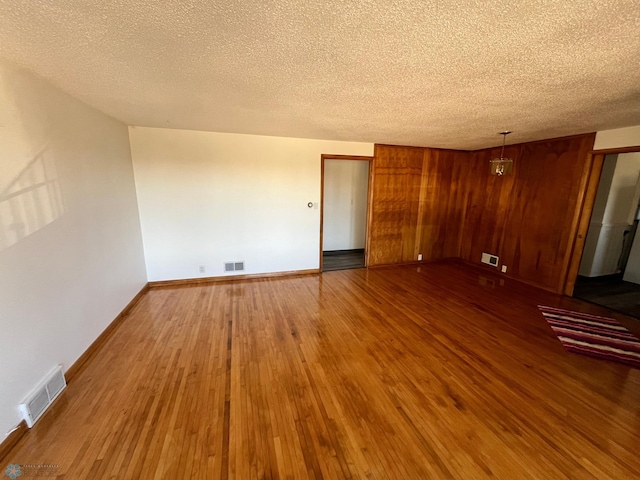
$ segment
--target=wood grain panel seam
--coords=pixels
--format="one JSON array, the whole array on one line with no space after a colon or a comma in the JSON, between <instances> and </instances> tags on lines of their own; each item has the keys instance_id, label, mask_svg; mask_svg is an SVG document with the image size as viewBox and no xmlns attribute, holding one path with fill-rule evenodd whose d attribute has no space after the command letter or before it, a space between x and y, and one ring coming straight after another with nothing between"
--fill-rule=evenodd
<instances>
[{"instance_id":1,"label":"wood grain panel seam","mask_svg":"<svg viewBox=\"0 0 640 480\"><path fill-rule=\"evenodd\" d=\"M417 259L417 255L421 253L424 224L423 219L425 207L425 201L429 172L428 166L431 154L430 149L425 149L423 153L423 158L421 178L420 188L418 200L418 211L417 216L418 220L418 224L416 229L413 255L413 259Z\"/></svg>"}]
</instances>

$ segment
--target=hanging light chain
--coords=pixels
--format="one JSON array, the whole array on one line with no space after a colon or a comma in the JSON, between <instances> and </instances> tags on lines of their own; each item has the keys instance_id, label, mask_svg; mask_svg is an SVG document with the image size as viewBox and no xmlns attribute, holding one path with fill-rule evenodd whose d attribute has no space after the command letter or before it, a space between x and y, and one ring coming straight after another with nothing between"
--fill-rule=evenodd
<instances>
[{"instance_id":1,"label":"hanging light chain","mask_svg":"<svg viewBox=\"0 0 640 480\"><path fill-rule=\"evenodd\" d=\"M506 158L504 156L505 145L506 141L506 136L512 132L509 131L504 131L499 133L503 136L503 141L502 150L500 158L502 159Z\"/></svg>"},{"instance_id":2,"label":"hanging light chain","mask_svg":"<svg viewBox=\"0 0 640 480\"><path fill-rule=\"evenodd\" d=\"M511 173L513 164L513 160L509 158L505 158L504 154L505 150L506 142L506 136L512 132L509 131L504 131L499 133L503 136L503 141L500 158L495 158L490 161L491 167L491 174L493 175L502 176Z\"/></svg>"}]
</instances>

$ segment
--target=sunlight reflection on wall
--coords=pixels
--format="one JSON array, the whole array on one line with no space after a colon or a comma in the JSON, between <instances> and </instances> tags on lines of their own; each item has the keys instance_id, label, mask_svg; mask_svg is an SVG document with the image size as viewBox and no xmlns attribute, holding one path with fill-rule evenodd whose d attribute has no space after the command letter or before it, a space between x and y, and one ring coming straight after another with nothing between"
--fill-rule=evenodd
<instances>
[{"instance_id":1,"label":"sunlight reflection on wall","mask_svg":"<svg viewBox=\"0 0 640 480\"><path fill-rule=\"evenodd\" d=\"M55 163L52 158L47 158L47 150L45 149L36 156L0 195L0 252L50 223L62 215L64 211L64 207L56 172Z\"/></svg>"},{"instance_id":2,"label":"sunlight reflection on wall","mask_svg":"<svg viewBox=\"0 0 640 480\"><path fill-rule=\"evenodd\" d=\"M0 252L17 243L60 217L64 212L64 204L55 159L55 150L50 143L52 127L55 121L55 112L48 99L40 81L8 62L2 61L0 65L0 145Z\"/></svg>"}]
</instances>

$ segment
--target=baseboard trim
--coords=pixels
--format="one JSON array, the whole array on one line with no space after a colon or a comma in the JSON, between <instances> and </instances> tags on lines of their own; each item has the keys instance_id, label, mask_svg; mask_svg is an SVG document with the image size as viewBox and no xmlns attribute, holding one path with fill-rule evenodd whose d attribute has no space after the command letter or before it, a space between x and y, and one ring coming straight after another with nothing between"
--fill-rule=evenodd
<instances>
[{"instance_id":1,"label":"baseboard trim","mask_svg":"<svg viewBox=\"0 0 640 480\"><path fill-rule=\"evenodd\" d=\"M3 461L10 451L27 432L28 428L26 423L23 419L18 425L0 444L0 464L4 469L4 463Z\"/></svg>"},{"instance_id":2,"label":"baseboard trim","mask_svg":"<svg viewBox=\"0 0 640 480\"><path fill-rule=\"evenodd\" d=\"M535 288L563 296L563 293L555 288L538 283L502 272L496 267L459 258L457 258L452 261L454 261L467 267L471 267L488 274L492 274L499 278L506 280L519 282Z\"/></svg>"},{"instance_id":3,"label":"baseboard trim","mask_svg":"<svg viewBox=\"0 0 640 480\"><path fill-rule=\"evenodd\" d=\"M427 260L419 261L414 261L406 262L387 264L382 264L368 265L367 268L375 269L379 268L383 268L403 266L418 266L425 265L430 263L434 263L434 261Z\"/></svg>"},{"instance_id":4,"label":"baseboard trim","mask_svg":"<svg viewBox=\"0 0 640 480\"><path fill-rule=\"evenodd\" d=\"M65 371L65 377L68 383L74 379L84 368L89 360L94 357L119 325L126 317L131 310L148 290L149 288L148 282L115 318L99 336L71 366ZM2 461L23 436L29 431L26 423L23 419L18 425L0 444L0 465L3 465Z\"/></svg>"},{"instance_id":5,"label":"baseboard trim","mask_svg":"<svg viewBox=\"0 0 640 480\"><path fill-rule=\"evenodd\" d=\"M148 283L149 288L155 288L196 285L210 283L231 282L251 280L256 280L277 277L282 277L305 276L319 274L320 269L311 269L307 270L300 270L255 274L207 277L183 279L160 281L154 281Z\"/></svg>"},{"instance_id":6,"label":"baseboard trim","mask_svg":"<svg viewBox=\"0 0 640 480\"><path fill-rule=\"evenodd\" d=\"M67 382L72 381L84 368L88 361L96 355L115 330L123 321L131 310L139 301L149 288L148 282L115 318L107 327L77 360L66 370L65 375Z\"/></svg>"}]
</instances>

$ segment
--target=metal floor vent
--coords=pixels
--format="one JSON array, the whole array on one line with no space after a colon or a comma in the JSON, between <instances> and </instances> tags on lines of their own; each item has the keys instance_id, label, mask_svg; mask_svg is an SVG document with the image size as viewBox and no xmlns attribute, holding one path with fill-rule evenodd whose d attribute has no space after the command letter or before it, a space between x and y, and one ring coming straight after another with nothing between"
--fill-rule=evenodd
<instances>
[{"instance_id":1,"label":"metal floor vent","mask_svg":"<svg viewBox=\"0 0 640 480\"><path fill-rule=\"evenodd\" d=\"M245 267L245 262L243 261L239 261L241 262L225 262L224 265L224 271L227 272L244 271Z\"/></svg>"},{"instance_id":2,"label":"metal floor vent","mask_svg":"<svg viewBox=\"0 0 640 480\"><path fill-rule=\"evenodd\" d=\"M499 258L498 256L483 252L482 254L481 261L482 263L497 267L499 262Z\"/></svg>"},{"instance_id":3,"label":"metal floor vent","mask_svg":"<svg viewBox=\"0 0 640 480\"><path fill-rule=\"evenodd\" d=\"M66 381L63 374L61 364L53 370L25 400L24 402L20 404L20 409L29 428L31 428L53 402L66 386Z\"/></svg>"}]
</instances>

